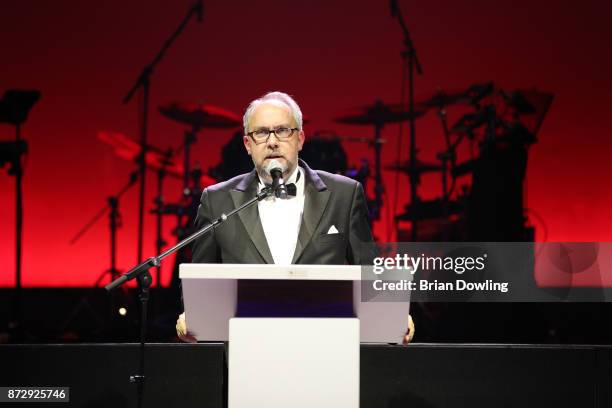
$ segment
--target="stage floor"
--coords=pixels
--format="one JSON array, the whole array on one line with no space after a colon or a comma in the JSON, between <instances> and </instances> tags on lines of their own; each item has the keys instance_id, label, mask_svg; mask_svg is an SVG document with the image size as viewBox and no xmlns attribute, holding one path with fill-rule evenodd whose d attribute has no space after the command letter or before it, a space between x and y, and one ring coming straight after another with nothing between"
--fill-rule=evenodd
<instances>
[{"instance_id":1,"label":"stage floor","mask_svg":"<svg viewBox=\"0 0 612 408\"><path fill-rule=\"evenodd\" d=\"M413 344L409 346L379 345L361 345L361 407L546 407L612 407L612 347L579 345L447 344ZM136 388L129 380L129 376L137 372L139 359L138 344L34 344L30 345L0 345L0 386L70 386L70 404L58 403L61 407L136 407ZM186 344L158 343L146 345L146 368L145 407L168 407L180 404L181 408L196 407L224 407L226 397L226 345L217 343L203 344Z\"/></svg>"}]
</instances>

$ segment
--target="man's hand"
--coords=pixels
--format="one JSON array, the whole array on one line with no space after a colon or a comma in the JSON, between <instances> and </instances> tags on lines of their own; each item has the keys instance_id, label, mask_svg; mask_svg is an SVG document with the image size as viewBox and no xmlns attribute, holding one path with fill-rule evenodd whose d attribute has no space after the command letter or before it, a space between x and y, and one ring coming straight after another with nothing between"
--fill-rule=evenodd
<instances>
[{"instance_id":1,"label":"man's hand","mask_svg":"<svg viewBox=\"0 0 612 408\"><path fill-rule=\"evenodd\" d=\"M184 312L179 315L177 320L176 327L177 334L180 340L185 342L194 343L198 341L187 329L186 321ZM405 345L409 344L412 340L414 336L415 330L415 326L411 314L408 317L408 327L402 343Z\"/></svg>"},{"instance_id":2,"label":"man's hand","mask_svg":"<svg viewBox=\"0 0 612 408\"><path fill-rule=\"evenodd\" d=\"M404 337L402 344L405 345L409 344L412 340L414 336L415 330L415 326L412 318L410 314L408 317L408 326L407 331Z\"/></svg>"},{"instance_id":3,"label":"man's hand","mask_svg":"<svg viewBox=\"0 0 612 408\"><path fill-rule=\"evenodd\" d=\"M188 332L186 324L185 314L184 312L179 315L177 320L176 327L177 334L180 340L186 342L193 343L197 342L197 340L192 333Z\"/></svg>"}]
</instances>

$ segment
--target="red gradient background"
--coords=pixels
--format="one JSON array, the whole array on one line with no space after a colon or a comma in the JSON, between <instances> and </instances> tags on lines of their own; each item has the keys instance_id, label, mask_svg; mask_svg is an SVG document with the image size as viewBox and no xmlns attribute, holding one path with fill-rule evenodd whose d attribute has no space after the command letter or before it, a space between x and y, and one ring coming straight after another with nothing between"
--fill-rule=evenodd
<instances>
[{"instance_id":1,"label":"red gradient background","mask_svg":"<svg viewBox=\"0 0 612 408\"><path fill-rule=\"evenodd\" d=\"M5 4L0 15L0 36L3 40L0 67L0 92L13 88L40 89L43 94L22 131L30 146L24 178L24 223L23 286L91 286L109 265L108 219L101 220L75 246L68 241L105 203L106 197L123 187L135 166L114 156L112 149L95 138L98 130L120 131L137 139L138 131L137 100L122 106L121 100L146 62L150 61L187 11L189 1L165 0L121 2L116 0L98 2L40 1ZM439 87L458 90L472 83L493 80L507 89L536 87L557 95L529 157L526 189L529 214L540 241L612 241L612 200L610 154L612 149L610 115L612 83L611 26L612 5L605 1L586 0L572 5L550 0L502 2L398 1L409 24L426 75L417 78L416 93L424 97ZM331 128L343 135L371 136L373 129L338 125L331 119L348 109L373 102L377 98L392 102L400 100L402 32L390 17L388 1L281 1L233 2L206 0L203 24L191 23L157 68L152 80L150 142L163 148L179 146L184 128L158 115L156 106L174 100L212 103L241 114L250 100L272 89L292 93L311 120L305 132ZM7 175L6 167L0 170L0 286L14 286L14 178ZM118 234L118 265L125 270L136 263L137 214L138 191L134 187L121 201L123 225ZM432 112L417 124L421 160L433 161L443 144L441 129ZM221 149L233 131L203 132L192 154L205 169L218 163ZM394 173L384 172L388 195L384 212L386 219L397 195L400 211L408 198L407 178L400 175L400 189L394 190ZM395 161L398 125L386 127L383 163ZM146 217L144 255L153 255L155 238L154 216ZM344 143L352 164L358 164L361 157L374 158L367 146ZM436 176L425 176L420 190L425 198L437 196L440 186ZM180 182L166 183L166 201L176 201L180 193ZM151 208L156 185L154 173L148 172L147 205ZM387 221L376 224L376 234L383 239L394 239ZM0 140L12 140L14 129L0 124ZM173 218L167 218L165 238L172 243ZM172 260L164 267L164 282L169 280ZM402 158L407 158L407 135L405 126ZM450 121L458 118L458 111L449 110Z\"/></svg>"}]
</instances>

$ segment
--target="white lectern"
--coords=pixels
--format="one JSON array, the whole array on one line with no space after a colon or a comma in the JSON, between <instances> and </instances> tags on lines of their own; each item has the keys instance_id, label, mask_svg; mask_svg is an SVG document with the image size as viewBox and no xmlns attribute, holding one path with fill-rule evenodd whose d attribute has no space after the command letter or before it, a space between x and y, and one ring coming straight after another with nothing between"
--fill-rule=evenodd
<instances>
[{"instance_id":1,"label":"white lectern","mask_svg":"<svg viewBox=\"0 0 612 408\"><path fill-rule=\"evenodd\" d=\"M228 388L228 404L230 408L257 407L276 408L299 407L345 407L355 408L359 406L359 342L399 343L406 331L409 303L396 303L360 302L361 267L340 265L294 265L182 264L180 268L187 327L199 341L229 341ZM308 281L353 281L353 303L354 317L236 317L238 280L255 281L292 281L296 283Z\"/></svg>"}]
</instances>

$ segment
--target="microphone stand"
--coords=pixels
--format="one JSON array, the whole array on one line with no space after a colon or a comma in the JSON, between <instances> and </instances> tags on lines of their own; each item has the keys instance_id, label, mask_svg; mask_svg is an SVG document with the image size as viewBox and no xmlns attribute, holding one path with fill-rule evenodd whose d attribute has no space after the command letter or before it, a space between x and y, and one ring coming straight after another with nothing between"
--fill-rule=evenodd
<instances>
[{"instance_id":1,"label":"microphone stand","mask_svg":"<svg viewBox=\"0 0 612 408\"><path fill-rule=\"evenodd\" d=\"M140 362L138 374L130 376L130 382L137 384L137 406L141 408L144 394L145 378L145 339L147 323L147 306L149 295L149 289L152 281L152 277L149 271L150 268L159 266L162 260L217 227L224 222L230 217L255 203L264 199L275 192L272 188L266 187L251 199L245 203L226 214L224 213L212 222L189 236L172 247L158 255L149 258L110 283L105 286L105 290L110 291L133 279L138 279L140 292L139 297L141 304L140 345Z\"/></svg>"},{"instance_id":2,"label":"microphone stand","mask_svg":"<svg viewBox=\"0 0 612 408\"><path fill-rule=\"evenodd\" d=\"M23 222L23 170L22 155L28 152L28 146L26 141L22 139L21 130L21 125L25 123L32 108L41 96L41 92L34 90L7 90L0 101L0 123L8 123L15 126L15 142L10 144L10 153L8 158L11 164L8 174L15 177L15 221L15 289L13 302L14 306L9 323L9 328L15 331L18 337L24 333L22 310L22 266ZM4 163L4 158L0 156L0 168Z\"/></svg>"},{"instance_id":3,"label":"microphone stand","mask_svg":"<svg viewBox=\"0 0 612 408\"><path fill-rule=\"evenodd\" d=\"M141 263L142 257L143 241L145 194L146 160L148 125L149 99L150 81L154 68L159 64L166 52L182 32L191 18L195 16L200 21L202 20L203 6L202 1L200 0L190 6L187 14L173 34L169 37L151 63L147 64L127 94L123 99L123 104L127 104L139 88L142 88L141 117L141 140L140 138L141 150L139 156L139 175L140 179L139 202L138 243L137 261Z\"/></svg>"},{"instance_id":4,"label":"microphone stand","mask_svg":"<svg viewBox=\"0 0 612 408\"><path fill-rule=\"evenodd\" d=\"M404 49L401 54L404 60L404 66L408 66L408 85L409 107L410 150L409 167L410 168L411 202L415 209L420 202L418 195L418 186L420 179L417 169L416 127L414 92L414 75L415 67L418 75L423 75L423 71L415 48L407 26L399 8L396 0L392 0L392 14L397 20L402 30L404 38ZM418 211L411 211L412 237L412 241L417 241L417 215Z\"/></svg>"}]
</instances>

